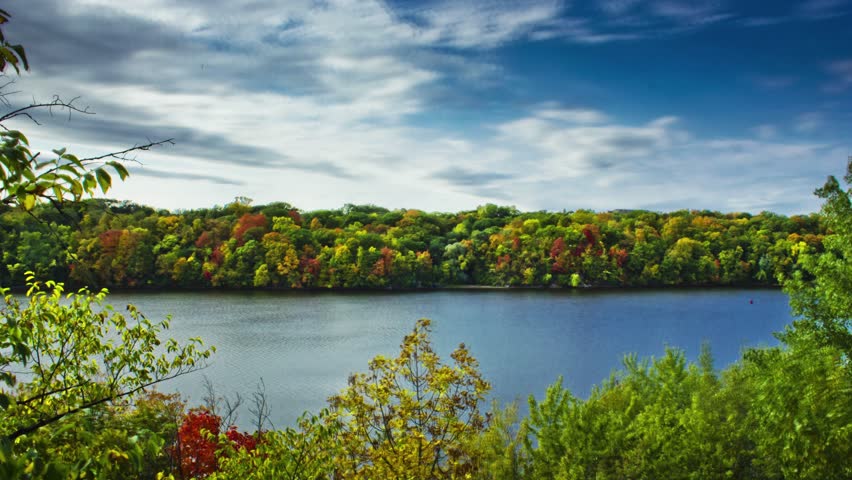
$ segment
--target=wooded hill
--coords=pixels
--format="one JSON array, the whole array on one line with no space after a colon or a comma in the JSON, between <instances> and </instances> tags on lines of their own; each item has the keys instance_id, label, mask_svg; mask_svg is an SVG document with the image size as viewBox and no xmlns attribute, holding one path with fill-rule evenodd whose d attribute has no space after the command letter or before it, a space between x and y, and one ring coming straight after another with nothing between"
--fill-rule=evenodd
<instances>
[{"instance_id":1,"label":"wooded hill","mask_svg":"<svg viewBox=\"0 0 852 480\"><path fill-rule=\"evenodd\" d=\"M633 286L774 285L790 274L797 252L804 244L819 251L825 230L818 214L788 217L766 212L757 215L684 210L667 213L631 210L598 213L584 210L557 212L521 212L513 207L490 205L456 213L429 213L418 210L391 210L371 205L347 205L339 209L304 212L284 202L254 207L242 198L224 207L176 212L109 200L89 200L66 206L61 213L48 206L37 206L33 213L10 209L0 216L0 285L22 285L25 270L33 270L37 277L96 287L208 288L414 288L460 285L507 286Z\"/></svg>"}]
</instances>

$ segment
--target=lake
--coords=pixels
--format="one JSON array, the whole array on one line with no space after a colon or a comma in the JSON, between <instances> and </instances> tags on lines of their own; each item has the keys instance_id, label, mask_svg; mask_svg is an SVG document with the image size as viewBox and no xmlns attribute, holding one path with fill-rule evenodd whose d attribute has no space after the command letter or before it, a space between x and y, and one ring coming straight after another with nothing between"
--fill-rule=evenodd
<instances>
[{"instance_id":1,"label":"lake","mask_svg":"<svg viewBox=\"0 0 852 480\"><path fill-rule=\"evenodd\" d=\"M410 292L214 292L116 293L108 301L117 308L133 302L152 320L172 314L171 336L180 340L197 335L218 348L206 370L163 383L161 390L182 392L192 405L202 402L204 374L211 379L221 394L240 392L248 398L262 377L272 409L272 421L277 428L289 425L305 410L317 411L325 405L325 399L345 386L350 373L366 370L369 359L378 354L395 356L402 339L422 316L433 320L435 350L444 358L462 341L479 361L484 377L492 383L492 396L504 402L519 399L524 406L530 393L540 397L547 386L563 375L564 385L576 395L587 396L592 387L620 366L625 353L659 357L668 345L682 348L693 361L697 356L702 342L709 342L719 369L737 360L743 347L778 344L772 335L792 320L786 296L779 290L710 289L706 290L453 290ZM244 410L238 423L246 428L250 416Z\"/></svg>"}]
</instances>

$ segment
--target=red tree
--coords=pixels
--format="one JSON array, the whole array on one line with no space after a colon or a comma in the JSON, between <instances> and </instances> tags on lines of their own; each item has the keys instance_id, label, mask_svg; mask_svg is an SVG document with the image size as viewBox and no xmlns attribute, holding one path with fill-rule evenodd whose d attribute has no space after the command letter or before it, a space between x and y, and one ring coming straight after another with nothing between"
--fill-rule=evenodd
<instances>
[{"instance_id":1,"label":"red tree","mask_svg":"<svg viewBox=\"0 0 852 480\"><path fill-rule=\"evenodd\" d=\"M180 472L183 478L204 478L217 471L218 466L216 453L220 446L219 438L221 418L203 409L193 409L187 413L178 431L178 441L175 449L178 456ZM232 443L235 448L252 450L257 447L258 436L238 431L235 426L230 426L225 433L225 437Z\"/></svg>"},{"instance_id":2,"label":"red tree","mask_svg":"<svg viewBox=\"0 0 852 480\"><path fill-rule=\"evenodd\" d=\"M185 417L178 431L178 439L177 450L181 474L183 478L204 478L217 470L216 450L218 445L212 438L218 437L220 418L204 410L191 410Z\"/></svg>"},{"instance_id":3,"label":"red tree","mask_svg":"<svg viewBox=\"0 0 852 480\"><path fill-rule=\"evenodd\" d=\"M246 213L238 220L234 228L233 236L241 246L244 242L244 236L249 229L256 228L260 228L265 230L268 222L266 216L261 213L257 214Z\"/></svg>"}]
</instances>

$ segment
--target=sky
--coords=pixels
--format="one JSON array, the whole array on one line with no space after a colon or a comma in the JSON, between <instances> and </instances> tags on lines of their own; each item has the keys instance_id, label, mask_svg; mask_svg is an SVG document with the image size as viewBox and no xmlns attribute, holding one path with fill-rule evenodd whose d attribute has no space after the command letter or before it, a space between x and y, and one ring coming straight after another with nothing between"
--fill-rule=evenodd
<instances>
[{"instance_id":1,"label":"sky","mask_svg":"<svg viewBox=\"0 0 852 480\"><path fill-rule=\"evenodd\" d=\"M34 147L46 151L63 146L80 156L97 155L171 137L176 144L138 154L130 178L109 192L110 197L173 210L224 205L243 195L260 204L282 200L304 210L339 207L347 203L456 212L492 202L525 210L696 209L793 214L817 211L821 201L812 194L828 175L842 175L852 144L852 0L753 1L601 0L596 2L455 0L439 1L311 0L14 0L3 6L13 17L3 30L8 40L25 46L32 69L6 88L14 107L59 96L97 114L42 114L39 126L23 121L8 125L25 131Z\"/></svg>"}]
</instances>

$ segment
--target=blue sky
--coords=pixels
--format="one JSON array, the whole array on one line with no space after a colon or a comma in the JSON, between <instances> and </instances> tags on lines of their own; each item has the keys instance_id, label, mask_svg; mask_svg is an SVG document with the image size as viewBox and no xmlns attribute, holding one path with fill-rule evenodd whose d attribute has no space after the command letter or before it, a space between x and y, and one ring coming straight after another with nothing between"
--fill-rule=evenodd
<instances>
[{"instance_id":1,"label":"blue sky","mask_svg":"<svg viewBox=\"0 0 852 480\"><path fill-rule=\"evenodd\" d=\"M59 95L89 106L98 115L45 118L42 126L20 125L40 149L64 146L81 154L98 154L155 139L174 138L177 145L143 153L130 178L110 195L170 209L223 205L240 194L261 203L284 200L304 209L338 207L345 203L373 203L392 208L456 211L491 202L532 210L643 208L800 213L818 210L819 202L811 193L829 174L842 173L852 145L852 0L759 1L604 0L596 2L561 2L311 0L301 1L31 0L6 7L13 16L6 35L27 48L33 70L16 81L16 104Z\"/></svg>"}]
</instances>

